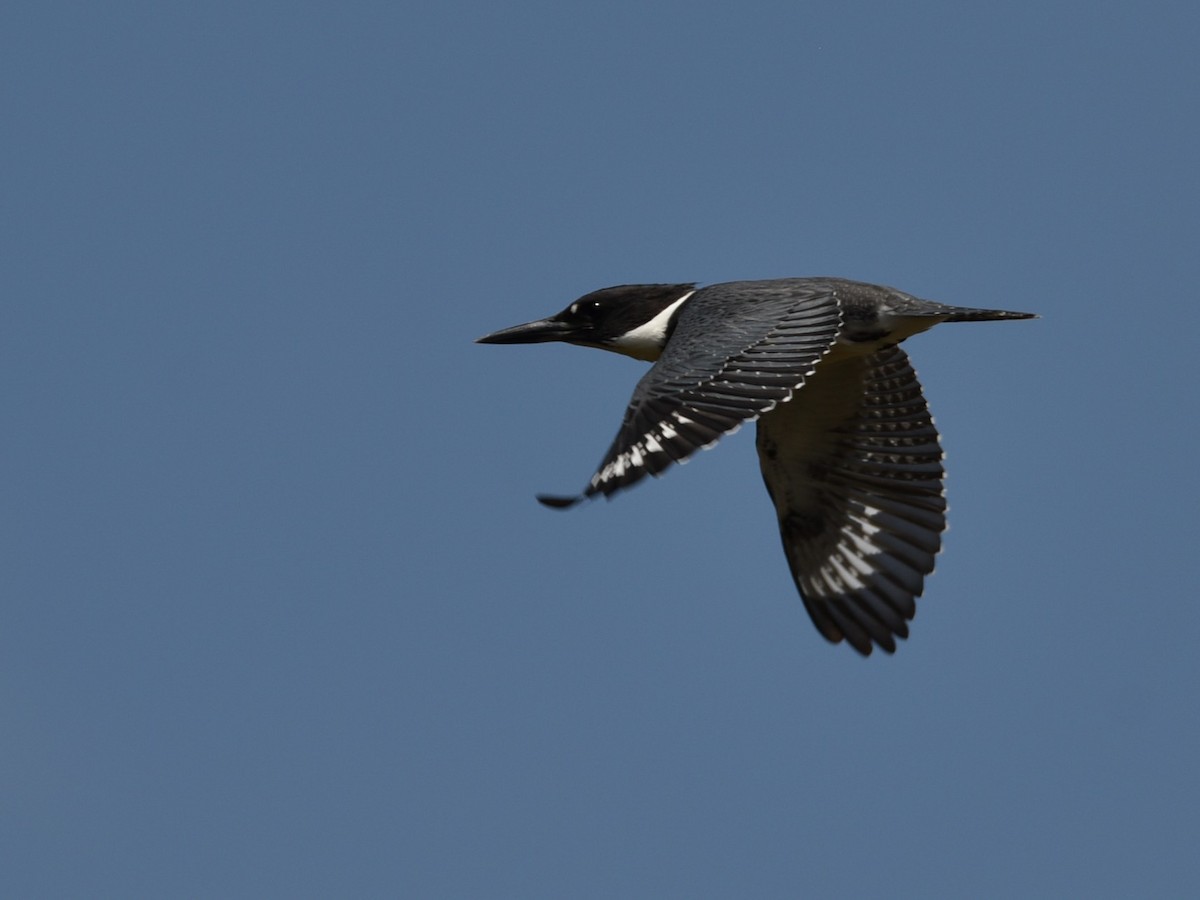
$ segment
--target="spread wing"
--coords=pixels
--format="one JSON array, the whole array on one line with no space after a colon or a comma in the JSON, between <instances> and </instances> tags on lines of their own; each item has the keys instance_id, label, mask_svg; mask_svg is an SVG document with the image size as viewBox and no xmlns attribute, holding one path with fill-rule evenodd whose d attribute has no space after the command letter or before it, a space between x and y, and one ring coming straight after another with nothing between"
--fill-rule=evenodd
<instances>
[{"instance_id":1,"label":"spread wing","mask_svg":"<svg viewBox=\"0 0 1200 900\"><path fill-rule=\"evenodd\" d=\"M762 285L733 282L705 288L684 305L662 356L637 385L617 436L585 492L574 498L538 497L546 505L567 506L596 494L611 495L692 455L787 400L800 388L832 345L842 323L841 313L831 285L800 279L777 281L769 292Z\"/></svg>"},{"instance_id":2,"label":"spread wing","mask_svg":"<svg viewBox=\"0 0 1200 900\"><path fill-rule=\"evenodd\" d=\"M870 654L873 644L893 653L896 637L905 638L927 575L932 572L945 526L944 472L939 438L908 356L897 346L887 346L869 355L828 359L796 398L759 422L757 442L764 478L778 514L784 548L794 579L816 628L831 642L848 641L859 653Z\"/></svg>"}]
</instances>

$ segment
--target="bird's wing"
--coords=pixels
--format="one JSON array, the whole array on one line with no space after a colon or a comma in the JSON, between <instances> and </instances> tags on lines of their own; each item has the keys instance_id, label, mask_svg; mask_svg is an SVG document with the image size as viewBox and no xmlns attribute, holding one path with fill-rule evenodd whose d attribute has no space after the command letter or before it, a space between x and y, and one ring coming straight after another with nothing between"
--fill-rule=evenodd
<instances>
[{"instance_id":1,"label":"bird's wing","mask_svg":"<svg viewBox=\"0 0 1200 900\"><path fill-rule=\"evenodd\" d=\"M896 637L907 637L907 623L915 614L915 600L923 591L924 577L932 571L945 525L944 471L938 435L914 371L905 352L893 344L865 356L843 358L823 363L802 392L792 401L759 422L757 442L764 478L777 510L785 552L795 583L818 630L833 643L846 639L860 654L870 654L873 644L893 653Z\"/></svg>"},{"instance_id":2,"label":"bird's wing","mask_svg":"<svg viewBox=\"0 0 1200 900\"><path fill-rule=\"evenodd\" d=\"M661 357L637 385L617 436L585 492L574 498L538 497L545 505L566 506L598 494L608 495L635 484L647 475L657 475L675 462L683 462L694 453L788 400L803 384L832 345L841 325L841 312L831 284L798 279L777 281L770 290L737 282L709 287L682 308L674 331Z\"/></svg>"}]
</instances>

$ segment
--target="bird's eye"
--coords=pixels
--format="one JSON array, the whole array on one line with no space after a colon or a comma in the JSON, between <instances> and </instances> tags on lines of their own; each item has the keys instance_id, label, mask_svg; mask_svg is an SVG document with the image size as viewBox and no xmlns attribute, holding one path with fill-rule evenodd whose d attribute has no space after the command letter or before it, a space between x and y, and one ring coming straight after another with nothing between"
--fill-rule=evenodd
<instances>
[{"instance_id":1,"label":"bird's eye","mask_svg":"<svg viewBox=\"0 0 1200 900\"><path fill-rule=\"evenodd\" d=\"M588 317L600 311L602 307L602 303L597 300L583 302L579 301L572 303L568 309L569 314L574 317Z\"/></svg>"}]
</instances>

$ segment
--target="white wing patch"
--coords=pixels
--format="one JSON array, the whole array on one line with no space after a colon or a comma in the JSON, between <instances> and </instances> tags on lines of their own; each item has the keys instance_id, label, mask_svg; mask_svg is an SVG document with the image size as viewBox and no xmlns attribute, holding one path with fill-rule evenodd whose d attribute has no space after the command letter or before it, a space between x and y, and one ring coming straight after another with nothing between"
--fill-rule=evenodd
<instances>
[{"instance_id":1,"label":"white wing patch","mask_svg":"<svg viewBox=\"0 0 1200 900\"><path fill-rule=\"evenodd\" d=\"M689 456L677 451L673 456L668 448L671 443L681 439L680 431L697 423L680 412L676 411L671 413L668 420L660 422L646 432L644 436L618 455L591 478L592 487L598 489L604 484L622 478L628 471L647 468L656 476L672 462L687 463ZM722 435L718 435L699 448L703 449L713 446ZM741 423L737 423L728 433L738 430Z\"/></svg>"},{"instance_id":2,"label":"white wing patch","mask_svg":"<svg viewBox=\"0 0 1200 900\"><path fill-rule=\"evenodd\" d=\"M828 585L836 585L839 591L861 591L867 589L874 567L868 560L882 553L882 549L868 539L882 530L872 520L883 511L863 504L861 508L861 514L848 517L847 525L858 526L853 528L843 527L833 551L826 564L820 567L820 573Z\"/></svg>"}]
</instances>

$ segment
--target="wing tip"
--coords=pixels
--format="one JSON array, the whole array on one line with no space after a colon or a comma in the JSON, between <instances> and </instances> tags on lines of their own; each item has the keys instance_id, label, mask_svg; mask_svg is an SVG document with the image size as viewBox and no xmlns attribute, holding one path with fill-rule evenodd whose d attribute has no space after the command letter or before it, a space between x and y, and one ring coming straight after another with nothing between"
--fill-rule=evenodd
<instances>
[{"instance_id":1,"label":"wing tip","mask_svg":"<svg viewBox=\"0 0 1200 900\"><path fill-rule=\"evenodd\" d=\"M578 504L584 499L583 495L566 496L539 494L535 496L539 503L548 508L561 509L568 509Z\"/></svg>"}]
</instances>

